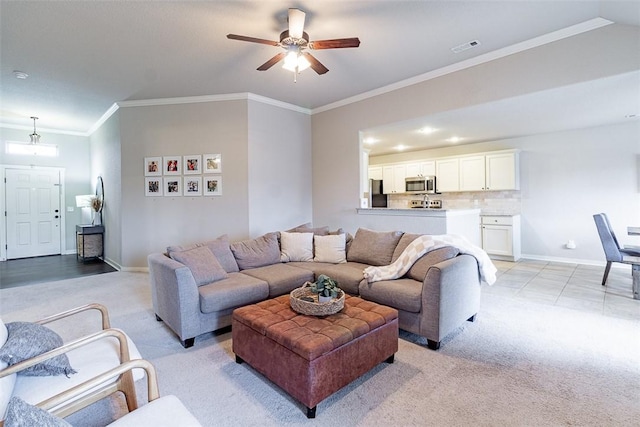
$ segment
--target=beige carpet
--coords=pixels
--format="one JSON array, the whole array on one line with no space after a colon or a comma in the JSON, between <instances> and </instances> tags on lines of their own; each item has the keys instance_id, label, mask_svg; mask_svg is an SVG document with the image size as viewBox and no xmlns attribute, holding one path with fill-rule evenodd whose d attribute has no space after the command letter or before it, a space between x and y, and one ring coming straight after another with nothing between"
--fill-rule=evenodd
<instances>
[{"instance_id":1,"label":"beige carpet","mask_svg":"<svg viewBox=\"0 0 640 427\"><path fill-rule=\"evenodd\" d=\"M366 426L470 426L609 426L640 425L640 323L497 296L487 293L483 294L481 311L475 323L468 323L449 338L438 352L430 351L419 336L402 333L394 364L383 364L319 404L315 421L306 419L302 406L246 365L236 365L231 349L231 334L206 334L197 338L194 348L183 350L174 334L153 317L147 274L117 272L88 277L0 290L0 313L4 321L31 320L92 301L109 306L113 326L123 329L134 339L144 357L152 361L158 369L161 394L176 394L204 426L274 426L279 425ZM113 401L93 406L69 418L74 425L93 426L104 425L112 414L122 410L122 402ZM72 324L61 324L66 339L84 333L96 327L86 319Z\"/></svg>"}]
</instances>

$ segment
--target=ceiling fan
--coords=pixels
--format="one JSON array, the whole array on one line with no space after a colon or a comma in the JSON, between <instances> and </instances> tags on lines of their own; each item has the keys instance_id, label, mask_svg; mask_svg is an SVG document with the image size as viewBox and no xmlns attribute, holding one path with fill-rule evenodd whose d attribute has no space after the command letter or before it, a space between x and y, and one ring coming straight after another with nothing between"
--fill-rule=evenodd
<instances>
[{"instance_id":1,"label":"ceiling fan","mask_svg":"<svg viewBox=\"0 0 640 427\"><path fill-rule=\"evenodd\" d=\"M283 48L286 52L279 53L256 69L264 72L283 59L285 59L284 68L294 72L296 74L306 68L310 67L317 73L321 75L329 71L326 67L307 51L309 49L314 50L344 48L355 48L359 46L360 42L357 37L349 38L310 41L308 34L304 32L305 12L296 8L290 8L288 11L288 29L280 33L280 42L257 38L233 34L227 34L228 39L244 41L269 45Z\"/></svg>"}]
</instances>

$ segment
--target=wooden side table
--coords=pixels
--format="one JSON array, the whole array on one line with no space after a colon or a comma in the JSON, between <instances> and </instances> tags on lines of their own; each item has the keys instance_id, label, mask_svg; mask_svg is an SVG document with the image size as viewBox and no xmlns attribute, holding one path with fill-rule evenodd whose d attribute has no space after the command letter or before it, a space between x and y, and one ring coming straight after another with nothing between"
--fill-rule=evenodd
<instances>
[{"instance_id":1,"label":"wooden side table","mask_svg":"<svg viewBox=\"0 0 640 427\"><path fill-rule=\"evenodd\" d=\"M92 225L76 225L77 257L78 260L83 262L87 260L94 259L103 258L104 244L104 226L100 225Z\"/></svg>"}]
</instances>

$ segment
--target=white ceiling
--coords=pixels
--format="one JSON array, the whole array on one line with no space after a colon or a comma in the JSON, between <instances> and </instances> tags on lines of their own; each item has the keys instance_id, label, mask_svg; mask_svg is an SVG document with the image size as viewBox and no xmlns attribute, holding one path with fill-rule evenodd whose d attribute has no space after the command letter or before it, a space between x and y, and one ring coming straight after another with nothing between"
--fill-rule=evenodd
<instances>
[{"instance_id":1,"label":"white ceiling","mask_svg":"<svg viewBox=\"0 0 640 427\"><path fill-rule=\"evenodd\" d=\"M2 1L0 7L0 125L7 127L32 126L30 116L39 115L38 129L87 133L114 103L122 101L249 92L309 109L315 109L401 81L600 17L619 23L640 25L640 1L481 1L339 1L335 0L275 1ZM288 7L298 7L307 12L305 30L312 40L351 37L360 37L360 48L315 51L314 55L331 71L321 77L309 69L303 72L294 84L292 74L277 65L263 73L255 68L280 51L276 47L230 40L225 35L232 33L274 40L285 27ZM462 122L454 112L437 115L424 124L455 130L456 123L466 123L456 131L475 141L495 137L498 126L502 135L517 135L540 131L530 126L533 121L512 116L509 121L487 122L492 112L503 114L506 100L485 110L469 109ZM584 89L568 87L565 93L540 93L527 100L529 117L540 112L531 106L548 104L548 99L566 101L570 97L581 99ZM636 74L601 81L587 92L618 90L616 84L639 80ZM582 124L605 120L593 108L575 110ZM477 39L481 46L458 54L451 52L452 47ZM14 69L30 74L27 80L15 79Z\"/></svg>"}]
</instances>

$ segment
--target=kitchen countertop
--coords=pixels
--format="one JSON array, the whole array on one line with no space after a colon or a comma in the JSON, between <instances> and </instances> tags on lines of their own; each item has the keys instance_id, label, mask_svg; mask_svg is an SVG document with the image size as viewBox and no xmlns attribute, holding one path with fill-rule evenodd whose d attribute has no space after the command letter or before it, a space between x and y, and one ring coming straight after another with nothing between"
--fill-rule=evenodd
<instances>
[{"instance_id":1,"label":"kitchen countertop","mask_svg":"<svg viewBox=\"0 0 640 427\"><path fill-rule=\"evenodd\" d=\"M520 213L514 212L494 211L492 211L482 210L481 214L479 215L484 216L503 216L512 217L518 215L520 215Z\"/></svg>"},{"instance_id":2,"label":"kitchen countertop","mask_svg":"<svg viewBox=\"0 0 640 427\"><path fill-rule=\"evenodd\" d=\"M357 211L360 214L389 215L420 216L443 217L447 217L461 215L476 214L480 214L481 210L477 208L475 209L453 209L431 208L393 208L375 207L373 208L358 208Z\"/></svg>"}]
</instances>

